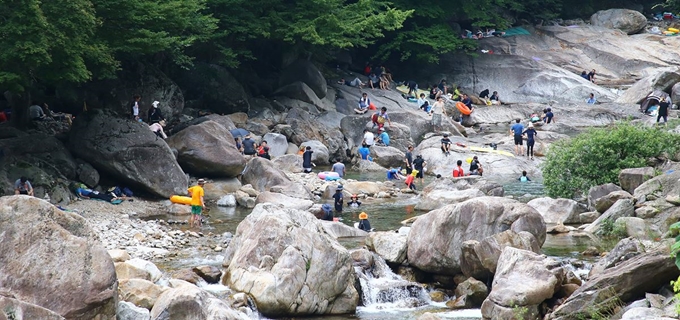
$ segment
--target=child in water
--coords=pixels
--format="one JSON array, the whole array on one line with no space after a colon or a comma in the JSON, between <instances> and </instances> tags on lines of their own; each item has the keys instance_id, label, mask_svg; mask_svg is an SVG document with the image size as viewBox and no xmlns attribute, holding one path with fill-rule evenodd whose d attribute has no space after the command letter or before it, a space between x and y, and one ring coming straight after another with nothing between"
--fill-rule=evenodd
<instances>
[{"instance_id":1,"label":"child in water","mask_svg":"<svg viewBox=\"0 0 680 320\"><path fill-rule=\"evenodd\" d=\"M360 221L357 226L358 228L367 232L370 232L372 229L369 222L367 214L365 212L361 212L359 216Z\"/></svg>"},{"instance_id":2,"label":"child in water","mask_svg":"<svg viewBox=\"0 0 680 320\"><path fill-rule=\"evenodd\" d=\"M527 173L528 172L524 171L522 172L522 176L517 179L522 182L526 182L531 181L529 177L528 178Z\"/></svg>"},{"instance_id":3,"label":"child in water","mask_svg":"<svg viewBox=\"0 0 680 320\"><path fill-rule=\"evenodd\" d=\"M355 194L353 194L350 199L350 200L347 204L347 206L353 208L357 208L361 206L361 202L359 201L358 200L358 196Z\"/></svg>"}]
</instances>

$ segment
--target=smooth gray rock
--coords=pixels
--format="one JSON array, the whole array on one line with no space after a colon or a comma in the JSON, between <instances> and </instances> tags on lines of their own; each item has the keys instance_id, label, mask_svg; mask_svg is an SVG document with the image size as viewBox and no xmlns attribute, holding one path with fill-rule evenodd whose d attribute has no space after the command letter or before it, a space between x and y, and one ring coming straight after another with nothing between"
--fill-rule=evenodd
<instances>
[{"instance_id":1,"label":"smooth gray rock","mask_svg":"<svg viewBox=\"0 0 680 320\"><path fill-rule=\"evenodd\" d=\"M629 35L637 33L644 29L647 24L647 18L641 13L635 10L623 9L610 9L598 11L590 17L590 23L596 26L600 26L612 29L618 29Z\"/></svg>"}]
</instances>

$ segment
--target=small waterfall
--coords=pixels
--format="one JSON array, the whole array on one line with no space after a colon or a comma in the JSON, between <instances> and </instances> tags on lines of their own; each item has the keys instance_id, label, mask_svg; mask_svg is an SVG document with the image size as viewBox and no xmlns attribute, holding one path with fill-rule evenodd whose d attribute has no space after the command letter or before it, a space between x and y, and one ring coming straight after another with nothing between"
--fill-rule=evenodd
<instances>
[{"instance_id":1,"label":"small waterfall","mask_svg":"<svg viewBox=\"0 0 680 320\"><path fill-rule=\"evenodd\" d=\"M403 279L392 271L387 264L381 257L372 252L373 264L370 266L355 266L355 270L358 276L362 294L361 299L364 307L377 310L415 308L427 305L431 303L429 296L425 289L418 283L410 282Z\"/></svg>"}]
</instances>

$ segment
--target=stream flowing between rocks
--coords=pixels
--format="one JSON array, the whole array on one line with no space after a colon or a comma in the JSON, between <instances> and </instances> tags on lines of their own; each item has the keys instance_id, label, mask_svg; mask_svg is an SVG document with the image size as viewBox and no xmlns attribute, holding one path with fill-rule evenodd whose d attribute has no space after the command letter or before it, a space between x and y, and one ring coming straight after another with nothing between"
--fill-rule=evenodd
<instances>
[{"instance_id":1,"label":"stream flowing between rocks","mask_svg":"<svg viewBox=\"0 0 680 320\"><path fill-rule=\"evenodd\" d=\"M425 312L436 312L441 317L451 319L481 319L480 309L452 310L447 308L444 302L432 302L426 288L417 284L408 282L392 272L383 259L375 255L376 269L361 279L364 306L359 307L355 315L312 317L308 319L412 319ZM340 222L350 226L359 221L358 216L361 211L367 212L373 228L378 231L398 230L402 226L401 221L426 213L413 209L419 200L414 194L396 198L365 200L359 209L347 209L340 215ZM577 275L587 275L594 258L583 257L580 253L590 246L602 247L598 240L577 232L571 232L566 234L548 235L542 249L543 253L560 261ZM221 268L223 260L222 249L217 252L208 247L190 248L179 251L173 256L153 260L166 273L201 265L213 265ZM226 207L210 206L208 222L199 230L195 228L190 230L206 234L221 235L227 240L235 233L238 225L252 210L241 207ZM524 202L544 195L544 188L540 176L530 182L519 182L515 176L495 176L485 178L503 185L506 197L512 197ZM346 178L360 180L385 180L384 174L380 173L360 174L354 171L348 171ZM364 246L364 238L339 238L339 242L349 250ZM219 296L230 293L229 288L218 284L209 285L204 283L201 287ZM151 220L180 221L186 218L167 215L146 218ZM170 224L175 229L185 231L191 229L185 224ZM437 178L426 176L425 185ZM225 240L224 247L228 246Z\"/></svg>"}]
</instances>

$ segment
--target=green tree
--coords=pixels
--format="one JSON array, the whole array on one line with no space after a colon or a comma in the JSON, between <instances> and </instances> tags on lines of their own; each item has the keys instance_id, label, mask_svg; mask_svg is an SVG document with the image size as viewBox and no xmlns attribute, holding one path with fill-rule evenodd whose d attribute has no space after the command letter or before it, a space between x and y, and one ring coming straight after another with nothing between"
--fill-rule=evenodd
<instances>
[{"instance_id":1,"label":"green tree","mask_svg":"<svg viewBox=\"0 0 680 320\"><path fill-rule=\"evenodd\" d=\"M546 155L546 160L542 166L545 186L549 196L571 198L576 194L583 193L593 186L608 183L618 183L618 175L622 169L645 166L648 159L666 154L675 155L680 149L680 135L657 129L626 123L622 123L609 128L592 129L573 138L561 141L552 145Z\"/></svg>"}]
</instances>

